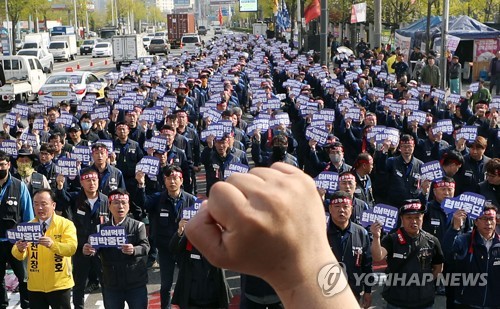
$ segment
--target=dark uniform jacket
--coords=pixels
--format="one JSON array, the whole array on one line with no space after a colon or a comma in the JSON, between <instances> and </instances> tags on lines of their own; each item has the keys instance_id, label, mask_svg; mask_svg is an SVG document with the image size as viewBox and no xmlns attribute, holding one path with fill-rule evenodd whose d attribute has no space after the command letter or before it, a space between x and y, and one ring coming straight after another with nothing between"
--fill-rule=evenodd
<instances>
[{"instance_id":1,"label":"dark uniform jacket","mask_svg":"<svg viewBox=\"0 0 500 309\"><path fill-rule=\"evenodd\" d=\"M146 260L150 247L147 237L145 225L141 222L128 217L119 225L125 227L127 238L127 243L134 245L134 255L126 255L116 248L99 248L98 253L102 263L103 274L102 279L102 284L105 289L125 291L147 285L148 281L148 274L146 264ZM112 226L112 220L101 226Z\"/></svg>"},{"instance_id":2,"label":"dark uniform jacket","mask_svg":"<svg viewBox=\"0 0 500 309\"><path fill-rule=\"evenodd\" d=\"M417 237L411 238L402 227L395 232L384 237L381 244L387 251L387 268L386 272L394 279L395 276L405 276L404 285L399 280L397 284L385 284L382 295L387 302L394 306L409 308L421 308L430 306L434 303L435 293L435 285L431 275L430 281L423 281L427 279L425 274L432 274L432 266L444 263L444 256L438 239L434 236L422 230ZM419 280L409 280L412 276L416 277Z\"/></svg>"},{"instance_id":3,"label":"dark uniform jacket","mask_svg":"<svg viewBox=\"0 0 500 309\"><path fill-rule=\"evenodd\" d=\"M363 274L367 275L372 273L372 258L370 248L370 241L368 233L363 227L355 223L351 222L344 232L333 223L332 219L330 218L327 229L327 235L330 246L338 261L345 264L347 271L349 284L355 295L359 295L363 291L367 293L371 293L371 286L367 285L363 286L356 285L356 280L354 274L357 274L360 279Z\"/></svg>"},{"instance_id":4,"label":"dark uniform jacket","mask_svg":"<svg viewBox=\"0 0 500 309\"><path fill-rule=\"evenodd\" d=\"M500 236L495 233L492 244L488 251L482 237L476 229L471 232L462 235L458 235L458 231L451 229L446 234L443 246L446 254L447 260L453 262L455 269L458 269L460 273L481 275L486 273L488 277L479 277L477 284L471 284L467 286L458 287L455 296L456 301L462 304L472 306L479 308L500 308L500 299L498 296L500 289Z\"/></svg>"},{"instance_id":5,"label":"dark uniform jacket","mask_svg":"<svg viewBox=\"0 0 500 309\"><path fill-rule=\"evenodd\" d=\"M222 269L212 266L200 252L194 247L190 243L185 236L180 237L175 232L170 242L170 250L176 254L179 265L179 273L175 288L172 304L178 305L181 308L188 308L192 306L207 308L228 308L229 304L229 291Z\"/></svg>"}]
</instances>

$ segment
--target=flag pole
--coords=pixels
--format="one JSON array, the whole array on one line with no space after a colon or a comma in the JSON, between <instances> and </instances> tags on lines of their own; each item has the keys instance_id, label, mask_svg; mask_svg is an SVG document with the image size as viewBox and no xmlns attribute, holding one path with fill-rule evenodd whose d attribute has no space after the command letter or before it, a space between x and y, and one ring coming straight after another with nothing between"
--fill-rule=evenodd
<instances>
[{"instance_id":1,"label":"flag pole","mask_svg":"<svg viewBox=\"0 0 500 309\"><path fill-rule=\"evenodd\" d=\"M321 64L323 65L327 65L328 67L328 58L327 54L328 48L328 0L321 0L320 4L321 4L320 28L320 42Z\"/></svg>"}]
</instances>

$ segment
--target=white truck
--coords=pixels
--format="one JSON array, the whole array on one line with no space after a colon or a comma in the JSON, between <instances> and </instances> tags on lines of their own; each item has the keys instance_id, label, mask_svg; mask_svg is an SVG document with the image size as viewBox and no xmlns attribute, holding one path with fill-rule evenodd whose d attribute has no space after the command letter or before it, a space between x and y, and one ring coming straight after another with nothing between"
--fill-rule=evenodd
<instances>
[{"instance_id":1,"label":"white truck","mask_svg":"<svg viewBox=\"0 0 500 309\"><path fill-rule=\"evenodd\" d=\"M113 36L112 39L113 61L116 67L119 72L121 66L125 64L127 65L138 59L143 56L148 55L144 47L141 36L136 34L132 34L128 35L123 35Z\"/></svg>"},{"instance_id":2,"label":"white truck","mask_svg":"<svg viewBox=\"0 0 500 309\"><path fill-rule=\"evenodd\" d=\"M39 48L47 49L50 43L50 36L48 32L42 32L38 33L31 33L27 34L24 38L24 43L22 49L41 49Z\"/></svg>"},{"instance_id":3,"label":"white truck","mask_svg":"<svg viewBox=\"0 0 500 309\"><path fill-rule=\"evenodd\" d=\"M40 88L45 82L47 77L41 64L37 58L32 56L19 56L4 56L0 58L6 81L0 88L0 106L2 109L12 107L13 103L24 102L35 99Z\"/></svg>"},{"instance_id":4,"label":"white truck","mask_svg":"<svg viewBox=\"0 0 500 309\"><path fill-rule=\"evenodd\" d=\"M75 60L77 55L78 51L76 40L76 36L73 34L68 35L63 35L53 36L51 41L49 45L49 52L53 54L55 60L64 60L68 61L71 60Z\"/></svg>"}]
</instances>

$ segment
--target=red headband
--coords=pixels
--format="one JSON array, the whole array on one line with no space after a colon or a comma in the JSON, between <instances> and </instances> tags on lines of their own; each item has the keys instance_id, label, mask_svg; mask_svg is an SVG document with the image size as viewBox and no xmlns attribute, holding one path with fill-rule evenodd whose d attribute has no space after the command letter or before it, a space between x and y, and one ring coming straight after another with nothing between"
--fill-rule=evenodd
<instances>
[{"instance_id":1,"label":"red headband","mask_svg":"<svg viewBox=\"0 0 500 309\"><path fill-rule=\"evenodd\" d=\"M182 173L177 171L173 171L172 173L171 171L171 174L165 177L177 176L175 177L183 178L183 177Z\"/></svg>"},{"instance_id":2,"label":"red headband","mask_svg":"<svg viewBox=\"0 0 500 309\"><path fill-rule=\"evenodd\" d=\"M129 200L129 196L125 194L121 194L117 193L117 194L110 195L108 199L110 203L111 202L115 200L123 200L128 202Z\"/></svg>"},{"instance_id":3,"label":"red headband","mask_svg":"<svg viewBox=\"0 0 500 309\"><path fill-rule=\"evenodd\" d=\"M92 149L92 152L95 152L99 150L99 149L103 149L107 152L108 151L107 147L99 147Z\"/></svg>"},{"instance_id":4,"label":"red headband","mask_svg":"<svg viewBox=\"0 0 500 309\"><path fill-rule=\"evenodd\" d=\"M98 177L97 173L87 173L89 174L82 175L80 178L80 180L94 179L98 179Z\"/></svg>"},{"instance_id":5,"label":"red headband","mask_svg":"<svg viewBox=\"0 0 500 309\"><path fill-rule=\"evenodd\" d=\"M345 174L339 177L339 181L344 181L355 180L355 176L349 173Z\"/></svg>"},{"instance_id":6,"label":"red headband","mask_svg":"<svg viewBox=\"0 0 500 309\"><path fill-rule=\"evenodd\" d=\"M453 182L441 181L437 181L433 183L433 188L444 188L442 187L451 188L455 189L455 183Z\"/></svg>"},{"instance_id":7,"label":"red headband","mask_svg":"<svg viewBox=\"0 0 500 309\"><path fill-rule=\"evenodd\" d=\"M363 159L361 159L357 161L358 165L365 164L370 164L369 160Z\"/></svg>"},{"instance_id":8,"label":"red headband","mask_svg":"<svg viewBox=\"0 0 500 309\"><path fill-rule=\"evenodd\" d=\"M336 204L340 204L344 203L350 205L352 205L352 200L350 198L344 197L346 198L338 198L332 199L330 203L331 205Z\"/></svg>"},{"instance_id":9,"label":"red headband","mask_svg":"<svg viewBox=\"0 0 500 309\"><path fill-rule=\"evenodd\" d=\"M489 209L485 211L484 211L482 216L491 217L497 218L496 217L496 211L493 209Z\"/></svg>"},{"instance_id":10,"label":"red headband","mask_svg":"<svg viewBox=\"0 0 500 309\"><path fill-rule=\"evenodd\" d=\"M400 144L409 144L413 145L414 144L414 140L412 139L411 139L407 141L401 140L400 139Z\"/></svg>"}]
</instances>

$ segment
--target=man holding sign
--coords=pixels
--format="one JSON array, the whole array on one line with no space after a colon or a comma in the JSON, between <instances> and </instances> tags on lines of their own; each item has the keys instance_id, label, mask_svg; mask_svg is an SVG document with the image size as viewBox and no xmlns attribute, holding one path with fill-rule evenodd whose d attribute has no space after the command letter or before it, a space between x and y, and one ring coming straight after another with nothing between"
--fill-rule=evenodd
<instances>
[{"instance_id":1,"label":"man holding sign","mask_svg":"<svg viewBox=\"0 0 500 309\"><path fill-rule=\"evenodd\" d=\"M164 169L163 178L166 190L147 195L145 189L145 176L143 172L138 172L136 175L138 186L136 193L136 204L147 211L150 219L151 234L158 249L161 281L161 288L160 292L162 308L167 308L170 301L170 291L173 281L175 265L175 256L169 249L169 243L173 236L182 225L186 224L182 218L182 209L189 207L193 207L195 202L196 198L182 189L183 177L182 169L174 165L170 165Z\"/></svg>"},{"instance_id":2,"label":"man holding sign","mask_svg":"<svg viewBox=\"0 0 500 309\"><path fill-rule=\"evenodd\" d=\"M74 285L72 274L71 256L76 253L77 242L76 228L72 222L55 214L56 203L54 193L49 189L41 189L34 194L34 207L37 218L30 222L38 222L41 226L42 235L36 243L29 243L25 241L17 241L11 252L14 257L21 261L28 258L28 285L30 308L39 309L55 308L64 309L71 309L70 301L71 289Z\"/></svg>"},{"instance_id":3,"label":"man holding sign","mask_svg":"<svg viewBox=\"0 0 500 309\"><path fill-rule=\"evenodd\" d=\"M487 273L487 284L476 284L459 287L456 288L461 292L456 294L455 304L461 304L460 308L496 308L500 307L500 299L497 294L500 289L500 268L499 264L500 248L500 236L495 232L495 228L497 221L497 208L491 205L484 207L483 214L476 220L474 230L465 234L459 235L461 226L464 218L460 216L453 216L452 228L447 231L443 245L448 260L452 262L454 267L462 273L473 275L478 275Z\"/></svg>"},{"instance_id":4,"label":"man holding sign","mask_svg":"<svg viewBox=\"0 0 500 309\"><path fill-rule=\"evenodd\" d=\"M124 308L125 301L130 309L138 309L147 308L147 289L148 277L146 263L146 258L150 247L147 239L145 226L142 222L135 220L128 216L130 208L129 199L129 195L124 189L118 189L109 192L109 206L112 216L111 220L101 225L101 227L123 227L125 231L127 243L116 247L93 248L88 242L83 247L83 253L86 255L94 255L98 253L101 260L103 271L103 278L102 282L103 290L103 298L105 308Z\"/></svg>"},{"instance_id":5,"label":"man holding sign","mask_svg":"<svg viewBox=\"0 0 500 309\"><path fill-rule=\"evenodd\" d=\"M444 257L438 238L422 230L423 217L426 209L418 199L405 200L400 209L401 226L397 231L386 236L380 241L382 227L380 223L376 222L372 224L370 229L373 235L371 250L373 260L377 262L387 258L388 276L391 284L384 287L382 294L388 304L388 308L407 308L409 303L414 308L432 308L435 296L435 287L434 280L443 268Z\"/></svg>"},{"instance_id":6,"label":"man holding sign","mask_svg":"<svg viewBox=\"0 0 500 309\"><path fill-rule=\"evenodd\" d=\"M466 192L477 192L477 185L484 180L484 176L486 171L485 165L491 159L483 154L487 147L487 141L483 136L478 136L469 148L470 153L464 156L464 163L458 172L455 178L457 182L456 195Z\"/></svg>"}]
</instances>

